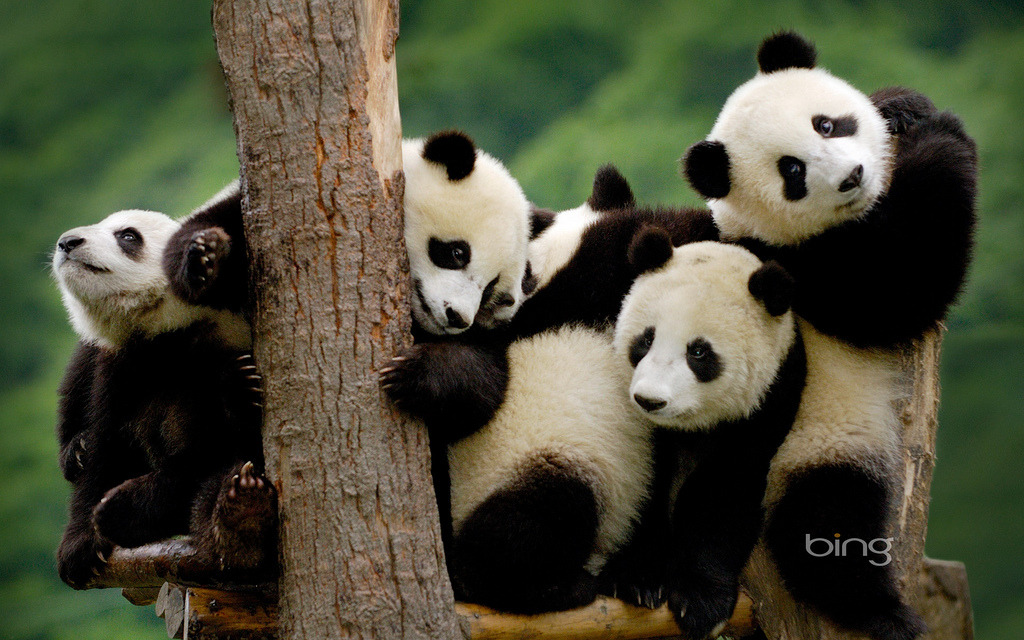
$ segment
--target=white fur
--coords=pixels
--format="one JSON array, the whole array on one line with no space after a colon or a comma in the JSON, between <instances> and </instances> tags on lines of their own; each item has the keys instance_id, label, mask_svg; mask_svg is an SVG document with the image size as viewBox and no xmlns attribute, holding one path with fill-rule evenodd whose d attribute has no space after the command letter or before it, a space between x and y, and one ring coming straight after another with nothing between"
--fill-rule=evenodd
<instances>
[{"instance_id":1,"label":"white fur","mask_svg":"<svg viewBox=\"0 0 1024 640\"><path fill-rule=\"evenodd\" d=\"M799 321L807 356L807 372L806 385L793 427L772 462L765 502L773 505L784 493L786 479L796 471L823 463L851 463L866 469L878 479L891 478L898 461L900 429L894 406L898 393L898 364L894 354L881 350L858 349L819 332L803 319Z\"/></svg>"},{"instance_id":2,"label":"white fur","mask_svg":"<svg viewBox=\"0 0 1024 640\"><path fill-rule=\"evenodd\" d=\"M469 175L458 181L449 181L444 166L427 161L421 156L424 139L403 141L403 157L405 176L405 236L411 272L419 282L427 304L425 308L417 296L413 296L413 314L425 330L439 334L455 334L466 330L448 327L446 309L451 308L464 318L488 326L510 319L523 301L522 280L525 272L530 220L529 204L518 183L499 161L477 149L475 166ZM428 243L432 236L442 241L465 240L471 247L471 260L464 270L442 269L433 264L428 255ZM513 305L492 310L480 310L483 290L496 277L500 277L494 292L511 294L515 301Z\"/></svg>"},{"instance_id":3,"label":"white fur","mask_svg":"<svg viewBox=\"0 0 1024 640\"><path fill-rule=\"evenodd\" d=\"M730 161L731 191L725 198L708 202L724 237L748 236L778 245L793 245L862 214L888 187L892 166L892 139L882 118L867 96L822 69L789 69L757 76L737 89L728 99L708 139L724 142ZM893 479L901 433L893 405L897 391L895 354L886 351L857 349L842 341L817 332L811 325L800 319L808 366L807 382L794 426L772 463L765 503L771 506L785 493L786 479L799 469L835 462L851 462L880 479ZM785 154L803 159L807 166L808 196L796 202L786 201L776 163ZM826 139L813 130L810 118L819 114L833 117L854 115L859 129L854 137ZM857 163L863 165L865 173L861 188L841 194L836 187Z\"/></svg>"},{"instance_id":4,"label":"white fur","mask_svg":"<svg viewBox=\"0 0 1024 640\"><path fill-rule=\"evenodd\" d=\"M491 422L481 430L449 447L453 525L456 533L470 513L490 495L514 481L519 471L544 454L559 454L590 480L600 507L600 527L588 570L597 571L607 555L624 543L631 532L651 476L651 423L631 409L627 394L630 372L628 363L614 353L610 335L582 328L567 327L514 343L510 350L510 379L505 401Z\"/></svg>"},{"instance_id":5,"label":"white fur","mask_svg":"<svg viewBox=\"0 0 1024 640\"><path fill-rule=\"evenodd\" d=\"M601 214L585 203L579 207L557 213L554 222L537 237L529 243L529 259L532 271L538 281L537 290L541 289L549 283L553 276L571 260L578 250L583 235L587 228L601 218Z\"/></svg>"},{"instance_id":6,"label":"white fur","mask_svg":"<svg viewBox=\"0 0 1024 640\"><path fill-rule=\"evenodd\" d=\"M708 202L724 238L752 236L777 245L795 244L842 222L858 217L887 189L891 168L891 138L883 118L866 95L822 69L800 69L761 73L735 90L726 102L707 139L723 143L729 156L731 189L726 197ZM799 157L806 165L807 196L797 201L787 201L777 163L782 156ZM859 126L856 135L845 137L824 138L813 129L812 118L817 115L836 117L854 115ZM840 193L839 186L858 164L865 168L861 187Z\"/></svg>"},{"instance_id":7,"label":"white fur","mask_svg":"<svg viewBox=\"0 0 1024 640\"><path fill-rule=\"evenodd\" d=\"M644 414L661 425L681 429L708 429L721 422L747 416L759 407L794 341L794 318L790 312L774 317L748 291L749 278L762 264L754 255L741 247L713 242L698 242L677 248L666 265L637 279L625 301L616 325L615 348L622 361L628 360L631 343L649 327L655 327L655 337L651 348L634 370L629 393L667 402L666 407ZM699 381L687 363L687 345L698 337L707 340L718 355L722 366L722 374L707 383Z\"/></svg>"},{"instance_id":8,"label":"white fur","mask_svg":"<svg viewBox=\"0 0 1024 640\"><path fill-rule=\"evenodd\" d=\"M231 313L187 304L172 294L162 267L162 253L169 239L179 227L179 223L163 214L150 211L128 210L112 214L97 224L72 229L62 234L61 239L77 236L85 241L68 253L56 247L52 262L52 268L73 326L82 340L115 350L133 335L152 336L187 326L199 320L212 320L228 344L242 348L247 347L251 341L249 325L243 319ZM142 251L137 258L128 257L118 244L115 234L129 227L136 229L143 237Z\"/></svg>"}]
</instances>

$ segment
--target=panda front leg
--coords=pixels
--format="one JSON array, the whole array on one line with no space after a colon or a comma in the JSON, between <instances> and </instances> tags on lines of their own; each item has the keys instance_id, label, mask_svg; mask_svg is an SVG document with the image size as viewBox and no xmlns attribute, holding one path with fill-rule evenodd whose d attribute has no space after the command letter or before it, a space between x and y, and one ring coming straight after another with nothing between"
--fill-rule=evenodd
<instances>
[{"instance_id":1,"label":"panda front leg","mask_svg":"<svg viewBox=\"0 0 1024 640\"><path fill-rule=\"evenodd\" d=\"M190 507L196 490L196 484L194 480L164 471L156 471L126 481L107 491L92 511L92 521L99 536L119 546L130 548L187 532Z\"/></svg>"},{"instance_id":2,"label":"panda front leg","mask_svg":"<svg viewBox=\"0 0 1024 640\"><path fill-rule=\"evenodd\" d=\"M592 551L599 524L597 499L589 483L555 459L540 461L520 475L512 484L495 492L474 510L455 531L449 566L457 598L509 612L529 614L578 608L593 601L597 595L596 578L583 568Z\"/></svg>"},{"instance_id":3,"label":"panda front leg","mask_svg":"<svg viewBox=\"0 0 1024 640\"><path fill-rule=\"evenodd\" d=\"M832 464L806 468L790 477L783 495L769 515L765 535L765 540L786 586L795 598L819 610L843 626L863 632L878 640L911 640L925 631L924 622L901 599L892 565L892 538L888 528L894 492L891 487L864 467L854 464Z\"/></svg>"},{"instance_id":4,"label":"panda front leg","mask_svg":"<svg viewBox=\"0 0 1024 640\"><path fill-rule=\"evenodd\" d=\"M482 345L452 341L418 343L392 360L389 366L380 371L380 386L399 408L424 420L431 427L431 434L452 442L471 434L490 421L504 400L508 379L507 344Z\"/></svg>"},{"instance_id":5,"label":"panda front leg","mask_svg":"<svg viewBox=\"0 0 1024 640\"><path fill-rule=\"evenodd\" d=\"M224 570L257 570L269 568L273 564L277 530L277 513L276 490L273 485L250 461L238 463L224 471L213 474L203 482L193 507L190 528L190 533L198 555L204 562Z\"/></svg>"}]
</instances>

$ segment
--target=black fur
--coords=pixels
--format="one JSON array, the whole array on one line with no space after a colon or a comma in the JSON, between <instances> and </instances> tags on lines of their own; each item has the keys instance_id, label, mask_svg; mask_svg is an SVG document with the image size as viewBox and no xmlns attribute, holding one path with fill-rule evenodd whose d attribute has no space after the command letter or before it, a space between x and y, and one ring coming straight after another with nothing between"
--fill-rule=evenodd
<instances>
[{"instance_id":1,"label":"black fur","mask_svg":"<svg viewBox=\"0 0 1024 640\"><path fill-rule=\"evenodd\" d=\"M932 101L921 93L902 87L888 87L876 91L869 97L887 123L891 134L896 135L903 134L917 121L925 117L936 113L937 109Z\"/></svg>"},{"instance_id":2,"label":"black fur","mask_svg":"<svg viewBox=\"0 0 1024 640\"><path fill-rule=\"evenodd\" d=\"M247 312L249 296L248 251L243 230L240 192L235 190L226 197L184 219L181 227L171 238L164 250L163 267L170 281L172 293L190 303L239 312Z\"/></svg>"},{"instance_id":3,"label":"black fur","mask_svg":"<svg viewBox=\"0 0 1024 640\"><path fill-rule=\"evenodd\" d=\"M730 162L727 150L721 142L705 140L694 144L687 151L682 160L683 170L685 177L697 192L704 197L709 199L726 197L731 190L730 173Z\"/></svg>"},{"instance_id":4,"label":"black fur","mask_svg":"<svg viewBox=\"0 0 1024 640\"><path fill-rule=\"evenodd\" d=\"M584 231L577 251L569 262L552 277L546 286L524 302L512 323L512 333L518 337L525 337L555 327L577 322L598 329L613 323L619 312L622 302L637 274L628 257L629 248L640 229L646 227L661 227L667 232L674 246L690 242L718 239L718 233L709 212L705 210L636 207L607 212Z\"/></svg>"},{"instance_id":5,"label":"black fur","mask_svg":"<svg viewBox=\"0 0 1024 640\"><path fill-rule=\"evenodd\" d=\"M895 168L890 187L880 200L860 219L836 226L793 247L774 247L750 238L740 242L764 260L777 260L796 280L794 310L822 332L862 347L892 347L916 338L943 319L961 290L971 256L976 218L975 212L977 161L975 142L965 133L960 119L949 113L933 113L920 117L910 114L897 119L917 119L897 140ZM923 104L926 99L906 99L906 103Z\"/></svg>"},{"instance_id":6,"label":"black fur","mask_svg":"<svg viewBox=\"0 0 1024 640\"><path fill-rule=\"evenodd\" d=\"M530 240L536 238L554 222L556 215L554 211L545 208L541 208L531 204L530 217Z\"/></svg>"},{"instance_id":7,"label":"black fur","mask_svg":"<svg viewBox=\"0 0 1024 640\"><path fill-rule=\"evenodd\" d=\"M115 238L118 245L125 255L133 260L138 261L141 259L145 242L143 235L135 228L129 227L115 232Z\"/></svg>"},{"instance_id":8,"label":"black fur","mask_svg":"<svg viewBox=\"0 0 1024 640\"><path fill-rule=\"evenodd\" d=\"M610 211L616 209L636 206L635 197L628 183L614 165L608 164L602 166L595 175L591 195L587 202L593 211Z\"/></svg>"},{"instance_id":9,"label":"black fur","mask_svg":"<svg viewBox=\"0 0 1024 640\"><path fill-rule=\"evenodd\" d=\"M507 347L512 341L532 336L550 329L574 323L600 329L612 325L619 312L622 301L637 275L628 258L629 249L641 228L660 227L667 232L673 245L706 240L718 240L718 233L709 211L697 209L677 209L636 207L606 212L583 233L578 250L569 262L553 276L545 286L524 302L510 324L502 329L489 331L486 338L476 333L453 340L437 340L435 349L456 351L451 357L469 372L482 372L489 376L498 371L507 376ZM504 400L504 383L481 385L472 373L470 383L462 375L452 376L445 358L413 350L404 353L392 363L387 374L387 391L392 400L425 419L432 430L467 434L487 423ZM438 427L433 419L442 415L450 426ZM419 362L421 357L435 360L443 366ZM445 406L445 412L432 412L427 406ZM470 400L466 393L481 396ZM426 396L413 397L426 390Z\"/></svg>"},{"instance_id":10,"label":"black fur","mask_svg":"<svg viewBox=\"0 0 1024 640\"><path fill-rule=\"evenodd\" d=\"M226 349L207 323L149 338L133 338L116 351L81 344L63 381L59 437L64 445L68 434L88 434L86 457L73 482L68 525L58 552L58 568L64 582L81 589L103 565L98 553L106 556L112 545L134 546L189 531L190 509L203 480L237 461L253 460L262 467L261 414L238 363L239 352Z\"/></svg>"},{"instance_id":11,"label":"black fur","mask_svg":"<svg viewBox=\"0 0 1024 640\"><path fill-rule=\"evenodd\" d=\"M688 344L686 357L688 366L694 374L695 378L700 382L705 383L713 381L721 375L723 368L721 360L711 344L703 338L697 338Z\"/></svg>"},{"instance_id":12,"label":"black fur","mask_svg":"<svg viewBox=\"0 0 1024 640\"><path fill-rule=\"evenodd\" d=\"M756 298L762 301L767 311L774 316L782 315L791 308L796 284L791 275L777 262L770 261L761 265L751 276L748 282L748 290Z\"/></svg>"},{"instance_id":13,"label":"black fur","mask_svg":"<svg viewBox=\"0 0 1024 640\"><path fill-rule=\"evenodd\" d=\"M271 482L260 474L252 463L237 463L220 473L211 474L201 485L191 508L190 529L193 533L193 542L204 566L218 566L221 570L231 571L236 580L252 582L268 577L275 564L277 507L276 490Z\"/></svg>"},{"instance_id":14,"label":"black fur","mask_svg":"<svg viewBox=\"0 0 1024 640\"><path fill-rule=\"evenodd\" d=\"M667 231L663 227L649 225L641 228L631 241L627 253L627 259L636 274L640 274L660 268L670 259L673 253L672 241Z\"/></svg>"},{"instance_id":15,"label":"black fur","mask_svg":"<svg viewBox=\"0 0 1024 640\"><path fill-rule=\"evenodd\" d=\"M862 466L837 464L811 468L789 477L785 493L770 515L766 527L765 539L787 587L796 598L817 608L841 625L864 632L879 640L910 640L925 631L923 620L901 601L892 565L876 566L885 562L885 557L853 540L843 556L827 555L816 557L808 551L808 539L818 539L847 541L854 538L868 542L888 537L887 526L891 515L887 508L892 490L884 481L867 474ZM811 550L823 555L827 550L820 541L811 545ZM885 547L879 543L875 548L882 551Z\"/></svg>"},{"instance_id":16,"label":"black fur","mask_svg":"<svg viewBox=\"0 0 1024 640\"><path fill-rule=\"evenodd\" d=\"M777 165L778 171L783 180L784 188L784 195L787 200L797 201L807 196L808 191L806 183L806 164L801 160L791 156L784 156L778 160Z\"/></svg>"},{"instance_id":17,"label":"black fur","mask_svg":"<svg viewBox=\"0 0 1024 640\"><path fill-rule=\"evenodd\" d=\"M517 613L533 613L574 608L588 604L596 597L596 580L582 568L592 550L599 523L598 502L587 481L570 462L551 453L537 460L519 474L513 484L494 493L468 517L455 537L449 563L457 598Z\"/></svg>"},{"instance_id":18,"label":"black fur","mask_svg":"<svg viewBox=\"0 0 1024 640\"><path fill-rule=\"evenodd\" d=\"M425 142L422 153L423 159L445 166L449 181L458 181L468 176L474 170L476 155L476 149L472 140L464 133L457 131L447 131L431 135Z\"/></svg>"},{"instance_id":19,"label":"black fur","mask_svg":"<svg viewBox=\"0 0 1024 640\"><path fill-rule=\"evenodd\" d=\"M817 53L813 44L796 33L791 31L778 33L765 39L760 46L757 55L758 66L762 73L769 73L790 68L813 68L816 63Z\"/></svg>"},{"instance_id":20,"label":"black fur","mask_svg":"<svg viewBox=\"0 0 1024 640\"><path fill-rule=\"evenodd\" d=\"M640 606L656 607L667 600L685 638L705 638L716 625L730 617L736 601L740 574L760 534L763 515L762 503L770 461L790 430L805 386L806 364L802 341L797 337L760 407L747 418L721 424L705 434L660 430L656 444L656 471L651 500L630 543L610 560L600 579L601 591ZM673 498L673 484L682 486Z\"/></svg>"}]
</instances>

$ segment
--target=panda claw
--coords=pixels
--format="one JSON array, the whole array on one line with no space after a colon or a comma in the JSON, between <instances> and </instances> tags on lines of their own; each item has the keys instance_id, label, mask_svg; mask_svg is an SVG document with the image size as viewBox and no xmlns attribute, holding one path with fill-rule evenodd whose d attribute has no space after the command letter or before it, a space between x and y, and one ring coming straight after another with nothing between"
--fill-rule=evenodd
<instances>
[{"instance_id":1,"label":"panda claw","mask_svg":"<svg viewBox=\"0 0 1024 640\"><path fill-rule=\"evenodd\" d=\"M405 361L409 359L407 356L396 356L392 358L392 361L397 362L401 362Z\"/></svg>"},{"instance_id":2,"label":"panda claw","mask_svg":"<svg viewBox=\"0 0 1024 640\"><path fill-rule=\"evenodd\" d=\"M239 368L240 371L256 370L256 366L251 364L247 364L240 367Z\"/></svg>"},{"instance_id":3,"label":"panda claw","mask_svg":"<svg viewBox=\"0 0 1024 640\"><path fill-rule=\"evenodd\" d=\"M236 358L236 361L242 362L243 361L252 360L253 356L250 354L246 353L241 355Z\"/></svg>"},{"instance_id":4,"label":"panda claw","mask_svg":"<svg viewBox=\"0 0 1024 640\"><path fill-rule=\"evenodd\" d=\"M383 375L387 375L395 371L396 367L391 366L393 367L387 367L379 371L379 374L383 376Z\"/></svg>"}]
</instances>

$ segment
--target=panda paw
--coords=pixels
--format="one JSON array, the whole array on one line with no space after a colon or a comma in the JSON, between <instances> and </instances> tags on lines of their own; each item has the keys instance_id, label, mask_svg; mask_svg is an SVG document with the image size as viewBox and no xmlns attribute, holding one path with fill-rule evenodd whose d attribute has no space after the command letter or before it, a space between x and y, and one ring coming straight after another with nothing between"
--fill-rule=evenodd
<instances>
[{"instance_id":1,"label":"panda paw","mask_svg":"<svg viewBox=\"0 0 1024 640\"><path fill-rule=\"evenodd\" d=\"M201 295L211 287L216 280L223 262L231 248L231 239L224 230L218 227L213 227L194 233L186 250L184 270L184 278L186 286L193 300Z\"/></svg>"},{"instance_id":2,"label":"panda paw","mask_svg":"<svg viewBox=\"0 0 1024 640\"><path fill-rule=\"evenodd\" d=\"M916 122L928 116L937 110L931 100L919 92L902 87L891 87L876 92L872 95L872 99L887 125L891 135L903 135Z\"/></svg>"},{"instance_id":3,"label":"panda paw","mask_svg":"<svg viewBox=\"0 0 1024 640\"><path fill-rule=\"evenodd\" d=\"M77 435L73 438L61 449L59 463L65 479L73 483L80 475L82 471L86 468L90 446L89 435L86 431Z\"/></svg>"},{"instance_id":4,"label":"panda paw","mask_svg":"<svg viewBox=\"0 0 1024 640\"><path fill-rule=\"evenodd\" d=\"M250 404L257 409L262 410L263 404L263 398L262 377L258 372L253 355L250 353L244 353L236 358L235 363L236 381L239 385L243 396L248 399Z\"/></svg>"},{"instance_id":5,"label":"panda paw","mask_svg":"<svg viewBox=\"0 0 1024 640\"><path fill-rule=\"evenodd\" d=\"M86 530L72 536L65 535L57 552L57 567L60 578L71 587L77 589L85 589L92 580L102 573L113 547L108 541L97 539L90 530Z\"/></svg>"},{"instance_id":6,"label":"panda paw","mask_svg":"<svg viewBox=\"0 0 1024 640\"><path fill-rule=\"evenodd\" d=\"M139 479L133 479L109 490L93 509L92 516L92 523L96 537L122 547L130 548L144 544L150 540L139 539L135 534L135 516L139 508L132 489L133 483Z\"/></svg>"},{"instance_id":7,"label":"panda paw","mask_svg":"<svg viewBox=\"0 0 1024 640\"><path fill-rule=\"evenodd\" d=\"M219 491L210 522L200 527L206 531L194 532L207 548L203 553L208 555L224 570L252 570L266 566L272 560L277 528L277 513L276 490L269 479L257 472L252 462L246 462L226 475Z\"/></svg>"},{"instance_id":8,"label":"panda paw","mask_svg":"<svg viewBox=\"0 0 1024 640\"><path fill-rule=\"evenodd\" d=\"M699 585L690 584L670 586L668 597L668 606L673 613L681 632L681 636L687 640L702 640L709 637L715 637L722 632L732 614L737 600L738 584L707 584Z\"/></svg>"},{"instance_id":9,"label":"panda paw","mask_svg":"<svg viewBox=\"0 0 1024 640\"><path fill-rule=\"evenodd\" d=\"M395 405L399 408L415 415L421 415L419 411L424 400L422 386L427 374L427 365L424 345L414 345L393 358L388 365L379 371L379 383L381 388Z\"/></svg>"},{"instance_id":10,"label":"panda paw","mask_svg":"<svg viewBox=\"0 0 1024 640\"><path fill-rule=\"evenodd\" d=\"M237 529L244 523L270 520L276 513L276 491L272 483L264 476L256 471L253 462L246 462L232 474L228 475L224 480L214 510L215 525L222 528Z\"/></svg>"},{"instance_id":11,"label":"panda paw","mask_svg":"<svg viewBox=\"0 0 1024 640\"><path fill-rule=\"evenodd\" d=\"M630 605L652 609L657 609L666 602L666 596L664 562L645 562L646 558L640 553L614 555L604 567L598 579L598 589L601 594L616 598Z\"/></svg>"}]
</instances>

